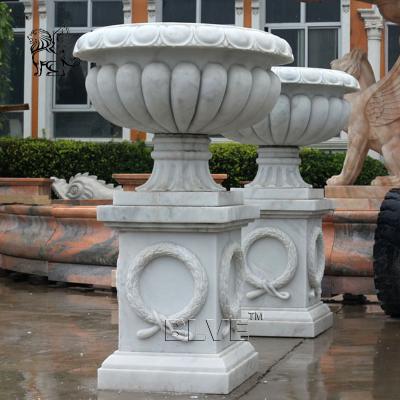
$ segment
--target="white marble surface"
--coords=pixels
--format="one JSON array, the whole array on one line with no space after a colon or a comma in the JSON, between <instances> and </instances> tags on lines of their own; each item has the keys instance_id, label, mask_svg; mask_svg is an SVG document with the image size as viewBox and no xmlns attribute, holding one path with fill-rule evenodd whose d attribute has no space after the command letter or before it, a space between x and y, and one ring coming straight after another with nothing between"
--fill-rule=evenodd
<instances>
[{"instance_id":1,"label":"white marble surface","mask_svg":"<svg viewBox=\"0 0 400 400\"><path fill-rule=\"evenodd\" d=\"M321 215L325 214L334 208L332 200L324 198L322 199L301 199L297 200L293 199L264 199L249 197L245 197L245 204L259 207L261 215L266 217L269 215L285 215L287 218L304 215L308 215L312 214L321 216Z\"/></svg>"},{"instance_id":2,"label":"white marble surface","mask_svg":"<svg viewBox=\"0 0 400 400\"><path fill-rule=\"evenodd\" d=\"M194 207L180 206L107 206L97 206L97 220L112 223L110 222L143 223L153 223L166 224L170 223L203 224L221 224L236 221L253 219L259 217L259 209L256 207L243 205L214 207L207 207L196 206Z\"/></svg>"},{"instance_id":3,"label":"white marble surface","mask_svg":"<svg viewBox=\"0 0 400 400\"><path fill-rule=\"evenodd\" d=\"M206 207L211 207L238 205L243 205L243 193L239 191L198 192L129 192L119 191L114 193L113 204L120 206L172 206L177 207L182 206L197 207L195 206Z\"/></svg>"},{"instance_id":4,"label":"white marble surface","mask_svg":"<svg viewBox=\"0 0 400 400\"><path fill-rule=\"evenodd\" d=\"M257 160L258 168L256 176L253 181L245 186L247 188L273 189L278 188L292 188L305 189L312 187L304 181L300 173L299 166L301 162L299 155L299 147L277 146L260 146L258 149L258 156Z\"/></svg>"},{"instance_id":5,"label":"white marble surface","mask_svg":"<svg viewBox=\"0 0 400 400\"><path fill-rule=\"evenodd\" d=\"M134 391L149 392L153 391L168 392L199 393L212 393L227 394L233 390L239 383L244 381L257 371L258 358L252 345L247 342L236 342L235 344L216 354L195 354L185 353L175 354L171 353L167 354L128 352L117 351L106 359L99 370L99 389L126 391Z\"/></svg>"},{"instance_id":6,"label":"white marble surface","mask_svg":"<svg viewBox=\"0 0 400 400\"><path fill-rule=\"evenodd\" d=\"M266 188L262 187L245 186L244 188L231 188L231 193L235 193L240 192L247 201L261 202L267 201L265 208L271 204L271 200L280 200L290 208L289 205L295 201L295 204L303 204L296 201L309 200L324 200L324 189L305 188L301 187L300 188L282 187L270 187Z\"/></svg>"},{"instance_id":7,"label":"white marble surface","mask_svg":"<svg viewBox=\"0 0 400 400\"><path fill-rule=\"evenodd\" d=\"M274 68L274 72L278 75L282 83L282 89L277 103L270 114L266 114L263 120L249 128L239 130L227 136L240 142L271 146L304 146L325 141L337 135L346 124L350 111L350 104L343 98L344 94L353 92L359 89L358 81L350 75L339 71L312 68L290 67Z\"/></svg>"},{"instance_id":8,"label":"white marble surface","mask_svg":"<svg viewBox=\"0 0 400 400\"><path fill-rule=\"evenodd\" d=\"M359 90L359 83L354 77L346 73L329 69L317 68L295 67L273 67L273 71L278 75L283 84L288 84L309 85L314 88L323 87L321 88L332 87L337 87L342 94Z\"/></svg>"},{"instance_id":9,"label":"white marble surface","mask_svg":"<svg viewBox=\"0 0 400 400\"><path fill-rule=\"evenodd\" d=\"M309 200L267 200L251 201L245 200L246 204L257 204L261 210L261 217L242 229L242 242L245 258L246 293L242 301L242 317L250 311L262 315L261 319L251 321L251 335L263 336L314 337L331 326L332 320L328 307L320 303L321 285L325 263L321 217L331 210L331 202L325 199Z\"/></svg>"},{"instance_id":10,"label":"white marble surface","mask_svg":"<svg viewBox=\"0 0 400 400\"><path fill-rule=\"evenodd\" d=\"M230 327L223 319L240 317L240 297L242 293L238 288L244 266L241 260L241 228L248 222L247 218L259 213L256 208L243 206L219 207L183 207L103 206L98 208L100 219L110 226L117 226L120 231L119 240L119 255L117 269L117 283L119 306L119 350L108 358L99 370L99 388L110 390L227 393L257 371L257 354L249 343L237 342L240 338L235 323ZM136 216L146 209L145 220L154 223L146 223ZM182 325L173 324L177 320L183 320ZM165 210L164 218L156 213ZM239 213L227 209L238 209ZM174 336L174 332L179 332L178 337ZM165 324L171 322L171 326Z\"/></svg>"},{"instance_id":11,"label":"white marble surface","mask_svg":"<svg viewBox=\"0 0 400 400\"><path fill-rule=\"evenodd\" d=\"M359 89L359 84L353 77L340 71L310 68L290 67L277 67L273 69L281 80L282 90L277 103L271 112L260 122L247 129L239 130L226 136L244 143L259 144L257 163L259 168L253 181L247 184L243 192L246 204L256 205L261 208L261 218L265 219L272 215L278 215L284 218L299 218L303 213L314 214L314 218L320 218L331 206L329 202L322 199L321 192L315 191L303 179L300 173L299 146L312 144L327 140L337 135L347 122L350 111L350 104L342 97ZM293 219L293 225L297 220Z\"/></svg>"},{"instance_id":12,"label":"white marble surface","mask_svg":"<svg viewBox=\"0 0 400 400\"><path fill-rule=\"evenodd\" d=\"M248 331L251 336L288 337L314 338L331 327L333 323L333 316L327 304L319 303L306 308L279 308L275 309L271 308L262 308L242 307L242 318L248 318Z\"/></svg>"},{"instance_id":13,"label":"white marble surface","mask_svg":"<svg viewBox=\"0 0 400 400\"><path fill-rule=\"evenodd\" d=\"M324 195L324 189L300 188L284 188L278 187L268 188L261 188L245 187L243 191L243 195L245 199L252 200L282 200L286 201L291 200L296 201L313 199L311 200L323 199Z\"/></svg>"},{"instance_id":14,"label":"white marble surface","mask_svg":"<svg viewBox=\"0 0 400 400\"><path fill-rule=\"evenodd\" d=\"M86 78L86 90L97 112L116 125L155 133L153 157L155 161L153 172L150 178L138 191L220 191L225 189L215 183L209 173L208 162L210 156L207 139L200 136L245 128L258 122L269 113L277 101L281 89L280 79L269 69L272 65L289 63L294 59L287 41L265 32L233 26L180 23L146 23L114 26L101 28L80 37L75 45L74 55L86 61L95 62L96 66L90 69Z\"/></svg>"},{"instance_id":15,"label":"white marble surface","mask_svg":"<svg viewBox=\"0 0 400 400\"><path fill-rule=\"evenodd\" d=\"M273 110L260 122L247 129L239 130L228 136L241 142L259 144L258 157L258 171L255 179L242 189L246 204L260 206L260 218L242 229L242 239L245 256L246 296L242 299L243 316L250 311L260 317L251 321L251 334L262 336L273 336L314 337L331 326L332 318L328 308L320 302L321 286L325 263L322 229L322 216L332 209L331 202L323 198L321 191L315 191L302 178L299 169L299 146L316 143L335 137L346 124L350 111L350 106L343 96L359 89L358 82L349 75L330 70L292 67L274 68L282 83L282 92Z\"/></svg>"},{"instance_id":16,"label":"white marble surface","mask_svg":"<svg viewBox=\"0 0 400 400\"><path fill-rule=\"evenodd\" d=\"M136 188L136 192L212 192L225 191L225 188L215 182L210 173L208 161L212 158L209 149L210 139L206 136L202 135L182 134L162 134L156 133L153 138L153 150L151 154L154 161L153 171L149 179L142 185Z\"/></svg>"},{"instance_id":17,"label":"white marble surface","mask_svg":"<svg viewBox=\"0 0 400 400\"><path fill-rule=\"evenodd\" d=\"M113 193L122 192L122 186L115 186L112 184L108 184L103 180L97 179L99 178L86 172L84 173L78 173L70 178L68 183L65 179L60 179L56 177L50 177L53 180L52 187L53 192L61 199L78 200L101 199L113 199Z\"/></svg>"},{"instance_id":18,"label":"white marble surface","mask_svg":"<svg viewBox=\"0 0 400 400\"><path fill-rule=\"evenodd\" d=\"M238 205L238 196L206 196L203 192L223 192L223 188L215 183L209 173L208 139L204 135L245 128L260 121L274 106L280 92L280 81L270 69L272 65L290 63L293 59L290 47L284 40L263 31L220 25L146 23L101 28L81 36L75 45L74 56L97 64L89 70L86 80L87 92L95 108L103 117L119 126L154 132L154 168L150 179L134 194L115 198L127 205L102 206L97 209L98 219L119 230L119 255L117 269L117 284L119 304L119 349L100 367L98 387L111 390L227 393L257 371L257 355L250 343L240 343L236 323L214 332L218 340L211 335L207 321L213 320L217 329L221 320L240 318L240 301L243 267L243 256L240 244L242 227L259 215L258 207ZM191 207L167 203L183 192L187 192L180 204L200 194ZM164 192L174 193L172 197L155 195ZM203 334L206 340L191 340ZM221 200L223 205L209 206Z\"/></svg>"},{"instance_id":19,"label":"white marble surface","mask_svg":"<svg viewBox=\"0 0 400 400\"><path fill-rule=\"evenodd\" d=\"M96 67L90 69L86 81L88 94L96 109L103 117L119 126L160 133L219 133L247 127L261 120L274 107L280 91L280 81L270 69L271 65L290 63L293 58L290 47L285 40L265 32L232 26L170 23L146 23L101 28L80 37L75 46L74 55L86 61L96 62Z\"/></svg>"},{"instance_id":20,"label":"white marble surface","mask_svg":"<svg viewBox=\"0 0 400 400\"><path fill-rule=\"evenodd\" d=\"M236 52L251 52L261 56L266 55L260 62L264 62L263 66L284 64L293 61L292 50L286 41L279 37L263 31L228 25L198 24L191 23L144 23L140 24L129 24L109 26L97 29L79 38L74 49L74 56L89 59L102 56L107 57L110 53L109 49L127 49L142 59L148 59L147 55L143 50L148 48L161 49L169 48L174 49L195 49L203 51L210 49L219 55L220 59L227 59L226 54L223 50L227 49ZM246 60L250 63L255 61Z\"/></svg>"}]
</instances>

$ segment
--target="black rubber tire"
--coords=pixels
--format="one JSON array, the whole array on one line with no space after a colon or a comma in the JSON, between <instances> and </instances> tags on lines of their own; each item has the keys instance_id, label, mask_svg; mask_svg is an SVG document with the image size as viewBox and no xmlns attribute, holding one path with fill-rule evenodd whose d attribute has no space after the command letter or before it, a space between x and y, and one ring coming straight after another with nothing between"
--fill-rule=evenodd
<instances>
[{"instance_id":1,"label":"black rubber tire","mask_svg":"<svg viewBox=\"0 0 400 400\"><path fill-rule=\"evenodd\" d=\"M374 275L375 287L377 291L377 296L380 302L382 308L386 314L396 318L400 318L400 189L393 189L387 193L381 206L375 233L375 242L373 251L374 265Z\"/></svg>"}]
</instances>

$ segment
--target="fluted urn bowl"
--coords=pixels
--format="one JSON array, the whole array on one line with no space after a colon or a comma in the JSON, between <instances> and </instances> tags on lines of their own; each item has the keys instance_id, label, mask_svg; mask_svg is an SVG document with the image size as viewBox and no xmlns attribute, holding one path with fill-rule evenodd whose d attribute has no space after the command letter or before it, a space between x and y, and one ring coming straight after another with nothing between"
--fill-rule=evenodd
<instances>
[{"instance_id":1,"label":"fluted urn bowl","mask_svg":"<svg viewBox=\"0 0 400 400\"><path fill-rule=\"evenodd\" d=\"M97 111L105 118L117 125L160 133L193 133L206 134L245 128L259 121L273 108L280 91L280 81L269 67L291 62L293 58L290 46L283 39L262 31L232 26L196 24L160 23L146 23L104 27L88 33L79 38L74 48L74 56L97 64L90 69L86 81L87 92Z\"/></svg>"},{"instance_id":2,"label":"fluted urn bowl","mask_svg":"<svg viewBox=\"0 0 400 400\"><path fill-rule=\"evenodd\" d=\"M329 139L339 134L346 125L351 111L349 103L344 99L344 95L359 90L358 81L350 75L340 71L324 69L293 67L274 67L273 71L280 79L282 84L281 93L276 104L270 113L265 115L263 119L250 127L225 134L229 138L244 143L259 145L258 154L258 171L254 180L245 187L258 189L287 188L307 188L311 187L301 177L299 169L300 162L299 155L299 147L321 142Z\"/></svg>"},{"instance_id":3,"label":"fluted urn bowl","mask_svg":"<svg viewBox=\"0 0 400 400\"><path fill-rule=\"evenodd\" d=\"M346 124L350 113L350 104L342 97L347 93L353 92L359 89L358 81L353 77L345 72L326 69L295 67L274 67L273 71L280 79L282 84L281 93L276 104L271 112L264 117L261 121L248 128L228 136L236 140L247 143L270 146L303 146L318 143L329 139L337 135Z\"/></svg>"},{"instance_id":4,"label":"fluted urn bowl","mask_svg":"<svg viewBox=\"0 0 400 400\"><path fill-rule=\"evenodd\" d=\"M167 23L149 23L143 24L120 25L101 28L80 37L75 46L74 56L97 64L89 71L86 81L86 89L95 108L104 118L120 126L154 132L154 149L152 156L155 161L152 175L148 181L136 191L219 191L224 189L215 183L210 174L208 164L210 157L207 134L224 133L246 128L260 121L272 109L278 98L281 86L279 78L271 71L271 66L289 63L293 60L291 49L287 42L280 38L265 32L233 26Z\"/></svg>"}]
</instances>

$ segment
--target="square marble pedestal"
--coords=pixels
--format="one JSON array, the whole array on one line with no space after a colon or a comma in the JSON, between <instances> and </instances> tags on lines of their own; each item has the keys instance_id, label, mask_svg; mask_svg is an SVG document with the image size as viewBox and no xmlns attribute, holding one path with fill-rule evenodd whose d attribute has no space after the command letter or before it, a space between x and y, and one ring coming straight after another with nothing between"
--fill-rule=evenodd
<instances>
[{"instance_id":1,"label":"square marble pedestal","mask_svg":"<svg viewBox=\"0 0 400 400\"><path fill-rule=\"evenodd\" d=\"M246 331L246 326L223 320L240 317L239 293L244 280L239 279L239 269L243 261L240 244L241 228L259 215L258 208L243 205L241 193L126 193L122 192L115 195L113 206L98 207L98 219L119 231L119 256L117 268L117 283L119 307L119 349L105 360L98 372L98 388L104 390L127 391L204 393L227 394L257 371L257 354L251 344L240 338L239 331Z\"/></svg>"},{"instance_id":2,"label":"square marble pedestal","mask_svg":"<svg viewBox=\"0 0 400 400\"><path fill-rule=\"evenodd\" d=\"M245 295L242 301L242 318L249 318L248 329L251 336L315 337L333 325L333 318L328 306L321 302L321 285L325 264L321 217L331 210L331 202L323 198L322 191L305 188L299 189L242 189L245 199L245 204L258 206L261 210L261 217L242 229L242 240L246 263L246 276Z\"/></svg>"}]
</instances>

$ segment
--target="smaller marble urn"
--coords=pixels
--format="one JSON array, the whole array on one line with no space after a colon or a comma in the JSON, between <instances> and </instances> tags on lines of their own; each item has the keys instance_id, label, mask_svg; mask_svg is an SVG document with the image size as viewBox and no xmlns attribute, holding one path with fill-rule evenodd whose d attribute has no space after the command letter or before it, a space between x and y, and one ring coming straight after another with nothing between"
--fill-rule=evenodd
<instances>
[{"instance_id":1,"label":"smaller marble urn","mask_svg":"<svg viewBox=\"0 0 400 400\"><path fill-rule=\"evenodd\" d=\"M321 286L325 265L322 225L322 216L332 209L331 202L324 198L323 190L314 189L302 179L299 169L299 147L321 142L338 135L347 122L351 106L342 96L359 89L358 81L344 72L322 69L287 67L277 67L272 70L278 75L282 83L281 95L272 111L260 122L248 128L226 136L244 143L258 144L258 171L254 180L239 191L244 194L245 204L258 205L261 210L261 217L242 229L243 250L245 258L246 294L242 302L242 318L249 318L249 331L251 335L262 336L315 337L332 325L332 315L327 305L321 302Z\"/></svg>"}]
</instances>

